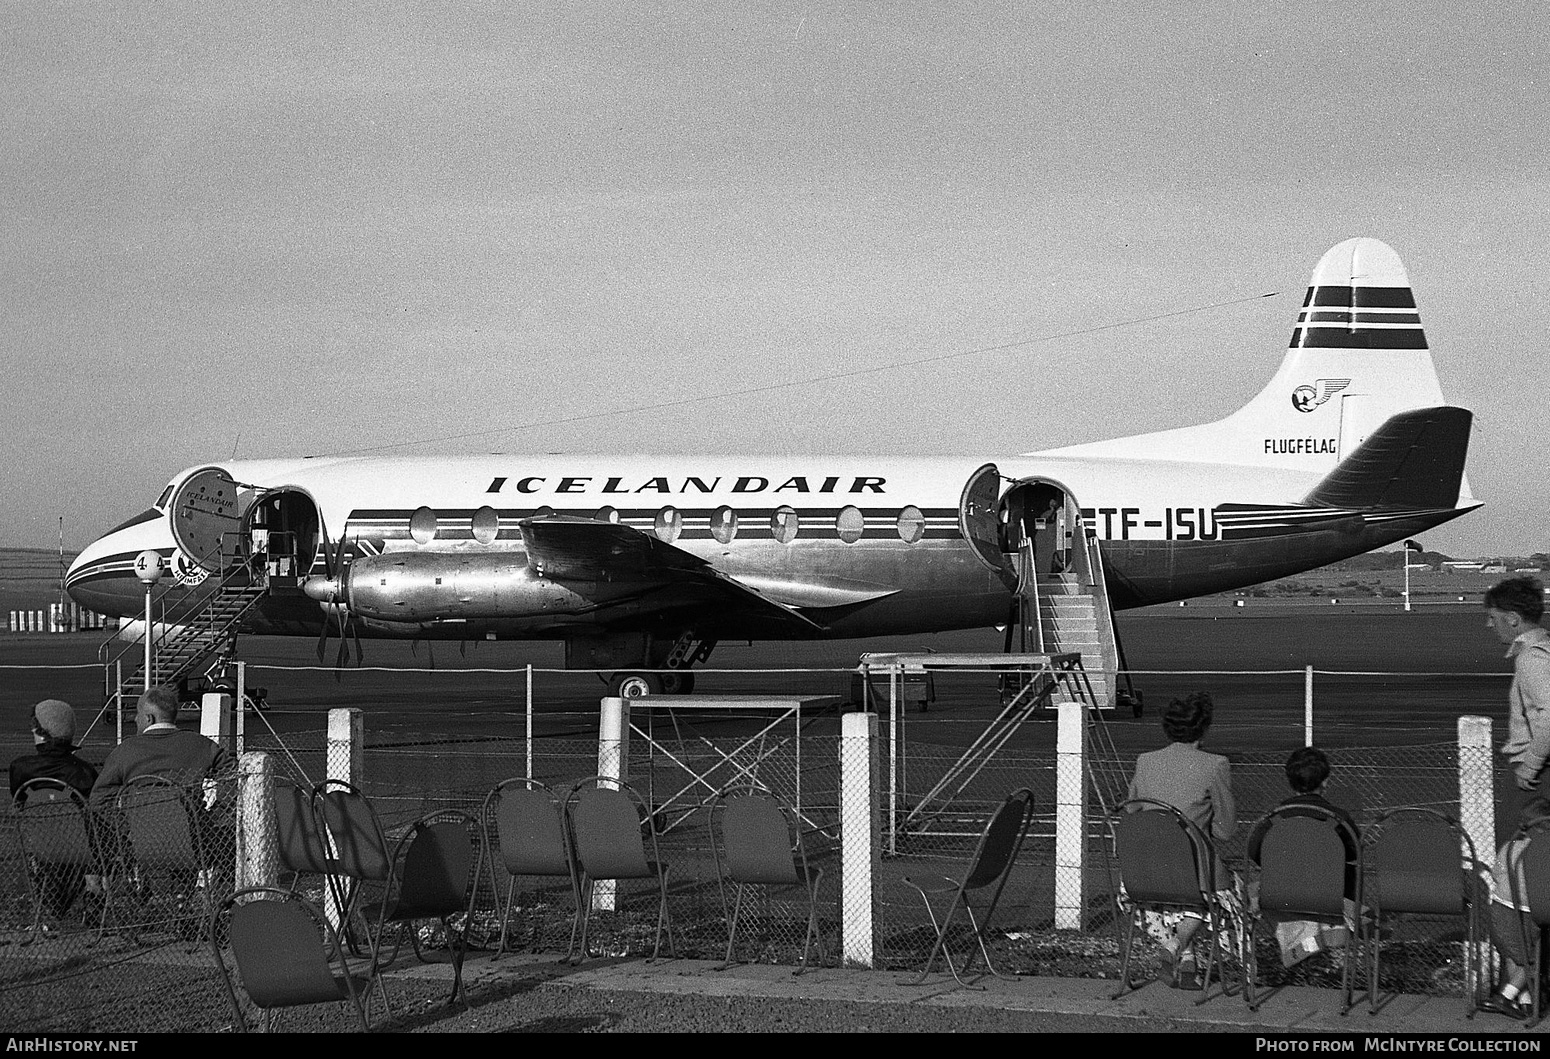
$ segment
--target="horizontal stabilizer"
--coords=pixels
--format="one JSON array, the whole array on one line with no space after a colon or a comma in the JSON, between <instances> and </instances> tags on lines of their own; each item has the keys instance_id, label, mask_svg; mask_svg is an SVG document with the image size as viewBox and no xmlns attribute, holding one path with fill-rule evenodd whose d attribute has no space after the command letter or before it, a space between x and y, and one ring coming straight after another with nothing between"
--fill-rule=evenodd
<instances>
[{"instance_id":1,"label":"horizontal stabilizer","mask_svg":"<svg viewBox=\"0 0 1550 1059\"><path fill-rule=\"evenodd\" d=\"M1457 407L1438 406L1399 413L1389 418L1315 487L1301 502L1306 505L1334 508L1366 509L1370 508L1447 509L1458 503L1472 420L1471 412Z\"/></svg>"}]
</instances>

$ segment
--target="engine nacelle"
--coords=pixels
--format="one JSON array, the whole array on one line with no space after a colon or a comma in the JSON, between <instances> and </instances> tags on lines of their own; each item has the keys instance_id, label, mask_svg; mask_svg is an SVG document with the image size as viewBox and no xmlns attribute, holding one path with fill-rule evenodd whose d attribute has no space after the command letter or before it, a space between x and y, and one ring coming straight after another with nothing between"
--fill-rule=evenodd
<instances>
[{"instance_id":1,"label":"engine nacelle","mask_svg":"<svg viewBox=\"0 0 1550 1059\"><path fill-rule=\"evenodd\" d=\"M364 617L396 622L421 622L450 619L502 619L582 613L596 608L599 600L589 589L600 587L591 582L560 584L535 574L523 553L472 555L453 553L388 554L357 557L349 566L345 599L351 611ZM615 586L606 586L612 595L617 593Z\"/></svg>"}]
</instances>

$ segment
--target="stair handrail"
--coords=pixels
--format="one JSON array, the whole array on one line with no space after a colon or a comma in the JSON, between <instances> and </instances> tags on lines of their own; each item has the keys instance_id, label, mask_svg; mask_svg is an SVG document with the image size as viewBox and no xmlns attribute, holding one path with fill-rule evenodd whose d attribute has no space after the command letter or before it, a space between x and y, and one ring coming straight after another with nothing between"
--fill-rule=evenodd
<instances>
[{"instance_id":1,"label":"stair handrail","mask_svg":"<svg viewBox=\"0 0 1550 1059\"><path fill-rule=\"evenodd\" d=\"M1120 667L1112 606L1109 595L1099 542L1095 532L1084 529L1085 544L1085 558L1089 571L1096 621L1102 653L1102 672L1106 679L1107 688L1106 697L1111 699L1117 691ZM1111 705L1107 702L1100 705Z\"/></svg>"}]
</instances>

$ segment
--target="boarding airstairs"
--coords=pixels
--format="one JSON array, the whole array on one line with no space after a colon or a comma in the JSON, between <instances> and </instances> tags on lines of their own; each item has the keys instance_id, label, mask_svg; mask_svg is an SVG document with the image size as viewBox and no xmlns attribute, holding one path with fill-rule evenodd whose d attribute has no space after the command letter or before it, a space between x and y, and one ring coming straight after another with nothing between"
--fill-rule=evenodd
<instances>
[{"instance_id":1,"label":"boarding airstairs","mask_svg":"<svg viewBox=\"0 0 1550 1059\"><path fill-rule=\"evenodd\" d=\"M1026 541L1017 553L1013 624L1008 626L1006 650L1017 650L1022 653L1079 654L1094 706L1107 709L1115 705L1120 664L1118 642L1096 537L1082 533L1083 544L1066 552L1059 572L1037 572L1031 541ZM1073 701L1068 688L1056 687L1050 702ZM1004 697L1009 698L1020 689L1014 685L1004 688Z\"/></svg>"},{"instance_id":2,"label":"boarding airstairs","mask_svg":"<svg viewBox=\"0 0 1550 1059\"><path fill-rule=\"evenodd\" d=\"M197 611L164 627L171 630L162 640L152 642L153 679L157 685L175 685L197 673L210 673L230 660L241 624L268 591L267 573L240 563L225 570L217 586ZM110 639L103 646L107 708L111 709L116 701L129 706L146 689L145 644L143 637L109 652L115 641ZM154 637L157 628L153 626L145 632Z\"/></svg>"},{"instance_id":3,"label":"boarding airstairs","mask_svg":"<svg viewBox=\"0 0 1550 1059\"><path fill-rule=\"evenodd\" d=\"M1098 544L1079 524L1069 547L1047 572L1038 571L1033 541L1025 538L1016 554L1012 621L1003 655L863 655L864 669L891 671L890 686L911 672L959 667L1000 673L1002 708L970 746L914 804L893 806L891 816L905 835L933 832L951 817L952 806L1028 721L1054 717L1061 703L1078 703L1085 707L1088 771L1092 793L1105 813L1123 800L1126 784L1105 716L1115 704L1119 673L1119 651Z\"/></svg>"}]
</instances>

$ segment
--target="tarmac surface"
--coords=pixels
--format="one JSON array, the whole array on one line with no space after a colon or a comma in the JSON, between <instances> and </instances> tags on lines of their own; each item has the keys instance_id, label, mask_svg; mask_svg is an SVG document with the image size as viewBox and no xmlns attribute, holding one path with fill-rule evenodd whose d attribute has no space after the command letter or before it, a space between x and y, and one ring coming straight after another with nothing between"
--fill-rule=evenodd
<instances>
[{"instance_id":1,"label":"tarmac surface","mask_svg":"<svg viewBox=\"0 0 1550 1059\"><path fill-rule=\"evenodd\" d=\"M1218 984L1207 994L1175 990L1154 981L1115 999L1115 980L1039 977L970 979L967 989L942 972L917 985L915 973L817 967L797 975L790 966L741 964L722 970L716 962L699 960L595 960L573 968L551 955L506 954L497 960L478 955L465 965L465 981L471 1000L467 1008L431 1002L398 1027L423 1032L539 1032L560 1030L606 1032L928 1032L1029 1030L1058 1033L1171 1032L1383 1037L1530 1036L1536 1048L1540 1032L1501 1014L1482 1012L1469 1019L1461 997L1387 996L1372 1015L1364 992L1356 993L1357 1007L1343 1017L1339 990L1286 986L1267 997L1258 1012L1251 1012L1239 993L1224 996ZM449 989L453 969L446 963L401 965L388 978L395 997L433 982Z\"/></svg>"}]
</instances>

